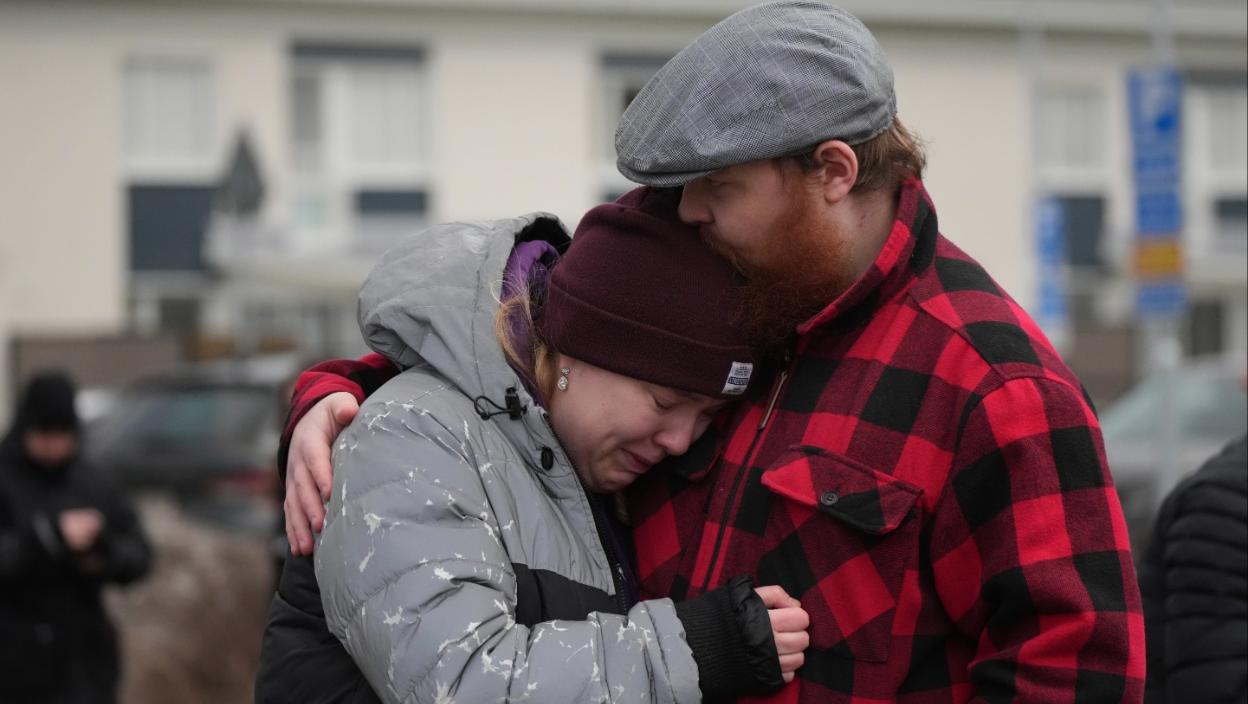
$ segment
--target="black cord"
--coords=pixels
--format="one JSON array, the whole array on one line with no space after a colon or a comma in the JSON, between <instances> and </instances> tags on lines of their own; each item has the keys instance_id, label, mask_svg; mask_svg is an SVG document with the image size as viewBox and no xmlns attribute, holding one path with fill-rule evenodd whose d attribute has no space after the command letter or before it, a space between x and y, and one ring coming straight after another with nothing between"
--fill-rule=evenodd
<instances>
[{"instance_id":1,"label":"black cord","mask_svg":"<svg viewBox=\"0 0 1248 704\"><path fill-rule=\"evenodd\" d=\"M499 415L507 415L513 420L517 420L527 413L527 406L521 405L516 387L509 387L505 392L505 406L501 406L484 394L473 399L474 409L484 421ZM485 404L498 410L490 411Z\"/></svg>"}]
</instances>

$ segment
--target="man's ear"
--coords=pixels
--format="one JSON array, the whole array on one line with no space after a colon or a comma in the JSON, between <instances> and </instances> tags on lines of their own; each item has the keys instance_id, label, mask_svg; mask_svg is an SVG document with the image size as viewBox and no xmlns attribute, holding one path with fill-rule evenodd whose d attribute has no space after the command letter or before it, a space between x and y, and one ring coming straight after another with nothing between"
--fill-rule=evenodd
<instances>
[{"instance_id":1,"label":"man's ear","mask_svg":"<svg viewBox=\"0 0 1248 704\"><path fill-rule=\"evenodd\" d=\"M827 202L836 203L847 197L857 182L858 170L858 160L852 148L841 140L828 140L818 145L812 153L813 158L818 168L818 183Z\"/></svg>"}]
</instances>

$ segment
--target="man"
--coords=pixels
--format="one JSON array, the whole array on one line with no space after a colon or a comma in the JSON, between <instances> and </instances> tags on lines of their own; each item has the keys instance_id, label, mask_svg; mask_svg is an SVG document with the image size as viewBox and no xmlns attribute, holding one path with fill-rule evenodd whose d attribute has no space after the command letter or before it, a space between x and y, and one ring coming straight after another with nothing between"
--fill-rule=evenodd
<instances>
[{"instance_id":1,"label":"man","mask_svg":"<svg viewBox=\"0 0 1248 704\"><path fill-rule=\"evenodd\" d=\"M741 573L785 587L811 615L811 644L797 682L776 697L789 702L978 701L1140 701L1144 675L1143 622L1123 517L1107 469L1097 419L1080 385L1035 325L978 264L939 234L933 205L920 183L924 154L897 117L891 67L864 25L844 11L814 2L777 2L744 10L708 30L661 69L623 114L616 137L620 171L639 184L682 188L681 215L750 278L748 313L757 342L778 357L771 389L742 405L689 453L639 481L629 499L645 595L692 598ZM337 394L325 401L294 432L287 512L318 520L328 441L355 410L353 397ZM375 360L325 366L304 380L297 414L332 390L361 394L354 380L393 373ZM296 520L296 547L310 550L307 520Z\"/></svg>"},{"instance_id":2,"label":"man","mask_svg":"<svg viewBox=\"0 0 1248 704\"><path fill-rule=\"evenodd\" d=\"M128 503L79 459L80 429L74 406L74 387L67 377L52 372L31 379L21 399L12 428L0 444L0 701L8 703L103 703L115 701L119 668L115 634L100 598L104 583L131 583L146 573L151 561L149 546Z\"/></svg>"},{"instance_id":3,"label":"man","mask_svg":"<svg viewBox=\"0 0 1248 704\"><path fill-rule=\"evenodd\" d=\"M1213 456L1171 492L1160 509L1151 541L1140 564L1140 582L1147 621L1148 667L1146 701L1153 704L1193 701L1206 702L1243 702L1248 696L1248 539L1248 438L1242 435Z\"/></svg>"}]
</instances>

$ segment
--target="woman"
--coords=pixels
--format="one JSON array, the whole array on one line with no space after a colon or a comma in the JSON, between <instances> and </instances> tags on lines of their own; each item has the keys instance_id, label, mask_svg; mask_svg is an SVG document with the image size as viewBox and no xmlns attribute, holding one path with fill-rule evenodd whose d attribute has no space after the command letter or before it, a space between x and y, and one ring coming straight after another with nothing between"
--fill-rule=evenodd
<instances>
[{"instance_id":1,"label":"woman","mask_svg":"<svg viewBox=\"0 0 1248 704\"><path fill-rule=\"evenodd\" d=\"M397 702L690 702L775 690L793 675L807 642L805 612L776 586L753 591L745 578L682 605L666 599L635 603L626 535L614 522L603 495L628 485L666 455L683 453L724 403L748 388L753 355L738 325L735 275L676 216L676 200L671 193L641 189L587 214L568 253L547 273L565 238L556 220L539 215L496 223L440 226L389 253L363 287L360 305L362 327L369 345L405 370L374 393L336 444L334 489L315 563L325 620L381 700ZM368 700L367 686L333 661L315 606L302 611L289 601L313 592L291 559L272 610L256 697L260 701L307 701L309 697ZM505 282L501 307L489 291L501 277Z\"/></svg>"}]
</instances>

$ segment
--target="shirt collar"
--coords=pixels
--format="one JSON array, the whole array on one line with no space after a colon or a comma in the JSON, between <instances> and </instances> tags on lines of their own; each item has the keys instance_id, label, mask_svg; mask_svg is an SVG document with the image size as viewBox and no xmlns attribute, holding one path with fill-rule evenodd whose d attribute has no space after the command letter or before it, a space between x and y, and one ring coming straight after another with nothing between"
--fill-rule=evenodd
<instances>
[{"instance_id":1,"label":"shirt collar","mask_svg":"<svg viewBox=\"0 0 1248 704\"><path fill-rule=\"evenodd\" d=\"M896 216L890 233L877 257L867 271L845 291L822 310L797 328L798 336L804 336L814 329L827 325L853 311L865 305L871 310L907 286L916 273L932 262L938 230L934 207L921 181L916 178L906 178L899 189Z\"/></svg>"}]
</instances>

